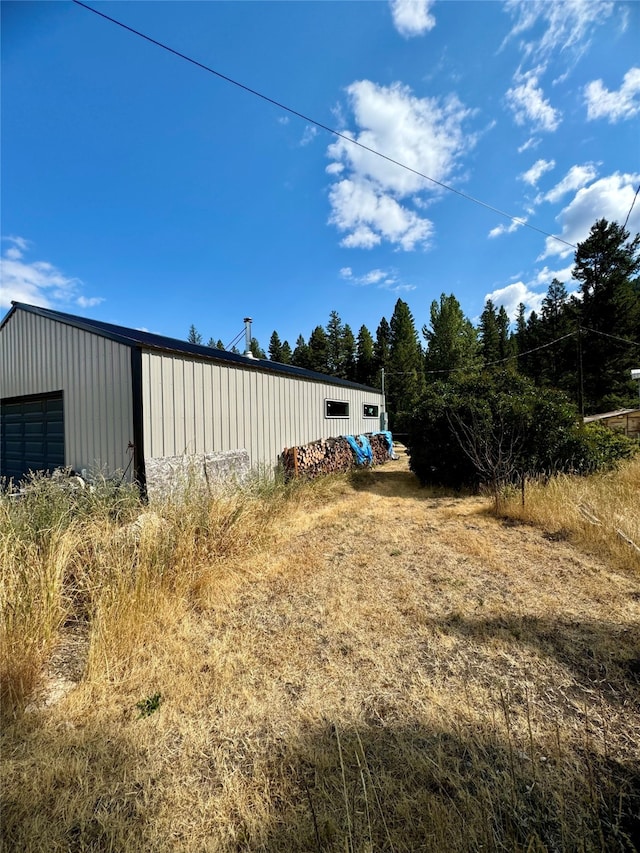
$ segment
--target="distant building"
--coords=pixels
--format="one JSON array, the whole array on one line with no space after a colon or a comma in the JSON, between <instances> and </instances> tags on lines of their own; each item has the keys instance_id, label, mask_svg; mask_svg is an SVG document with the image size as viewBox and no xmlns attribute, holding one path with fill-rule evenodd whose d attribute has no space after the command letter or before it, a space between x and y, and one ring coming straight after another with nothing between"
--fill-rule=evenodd
<instances>
[{"instance_id":1,"label":"distant building","mask_svg":"<svg viewBox=\"0 0 640 853\"><path fill-rule=\"evenodd\" d=\"M633 438L640 438L640 409L622 409L616 411L588 416L584 418L584 423L588 423L599 422L613 431L622 433Z\"/></svg>"},{"instance_id":2,"label":"distant building","mask_svg":"<svg viewBox=\"0 0 640 853\"><path fill-rule=\"evenodd\" d=\"M144 487L148 468L153 460L245 450L251 467L275 467L283 449L326 437L378 431L384 400L379 390L304 369L239 355L158 335L15 302L0 325L0 475L20 480L30 470L50 470L62 466L89 470L124 471Z\"/></svg>"}]
</instances>

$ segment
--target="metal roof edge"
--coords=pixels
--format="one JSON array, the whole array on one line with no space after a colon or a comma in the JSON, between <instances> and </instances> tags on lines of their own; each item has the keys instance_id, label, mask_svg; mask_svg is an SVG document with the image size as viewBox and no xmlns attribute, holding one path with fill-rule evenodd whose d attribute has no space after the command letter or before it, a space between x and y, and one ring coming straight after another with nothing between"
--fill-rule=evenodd
<instances>
[{"instance_id":1,"label":"metal roof edge","mask_svg":"<svg viewBox=\"0 0 640 853\"><path fill-rule=\"evenodd\" d=\"M0 325L0 330L15 312L19 309L53 321L62 323L130 347L139 347L151 351L167 352L193 356L210 361L222 362L247 369L257 369L264 372L296 377L310 381L354 389L380 395L382 390L344 379L291 365L283 364L265 359L249 358L242 355L201 345L192 344L164 336L85 318L12 300L12 306Z\"/></svg>"}]
</instances>

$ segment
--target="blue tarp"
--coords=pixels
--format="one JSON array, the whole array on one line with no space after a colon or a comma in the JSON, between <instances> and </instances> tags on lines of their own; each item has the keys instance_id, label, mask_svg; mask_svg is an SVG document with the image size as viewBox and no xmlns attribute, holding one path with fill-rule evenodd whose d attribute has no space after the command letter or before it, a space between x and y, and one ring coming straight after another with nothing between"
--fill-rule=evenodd
<instances>
[{"instance_id":1,"label":"blue tarp","mask_svg":"<svg viewBox=\"0 0 640 853\"><path fill-rule=\"evenodd\" d=\"M372 464L373 460L373 455L370 443L366 435L360 435L356 441L355 436L345 435L344 437L350 445L356 457L356 461L358 465Z\"/></svg>"}]
</instances>

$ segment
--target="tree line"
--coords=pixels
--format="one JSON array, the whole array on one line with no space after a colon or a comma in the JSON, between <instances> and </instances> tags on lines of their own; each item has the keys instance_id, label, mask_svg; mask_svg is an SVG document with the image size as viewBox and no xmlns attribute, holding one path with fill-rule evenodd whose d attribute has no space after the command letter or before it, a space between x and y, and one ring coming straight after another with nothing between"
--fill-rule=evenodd
<instances>
[{"instance_id":1,"label":"tree line","mask_svg":"<svg viewBox=\"0 0 640 853\"><path fill-rule=\"evenodd\" d=\"M538 311L528 314L521 303L513 327L505 308L487 300L477 326L465 316L455 295L443 294L431 303L429 321L422 326L420 337L413 314L405 300L397 299L391 319L381 318L374 335L364 324L355 336L350 326L342 321L337 311L331 311L326 326L316 325L307 341L301 333L293 347L274 330L269 341L268 359L380 388L383 369L392 428L402 429L430 386L443 380L467 378L488 371L506 371L529 379L538 387L562 390L581 412L600 412L638 404L638 385L631 380L630 371L640 365L640 233L632 238L622 225L602 219L594 224L588 237L576 248L572 276L578 288L570 296L565 283L553 279ZM254 337L250 349L256 358L267 358L267 354ZM192 324L188 341L202 345L203 338ZM210 339L207 345L224 349L223 341Z\"/></svg>"}]
</instances>

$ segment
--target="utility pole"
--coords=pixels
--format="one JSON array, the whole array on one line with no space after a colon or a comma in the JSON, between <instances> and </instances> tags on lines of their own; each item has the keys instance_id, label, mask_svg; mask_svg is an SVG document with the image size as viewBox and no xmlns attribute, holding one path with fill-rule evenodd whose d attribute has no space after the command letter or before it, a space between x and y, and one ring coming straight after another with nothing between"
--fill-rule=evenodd
<instances>
[{"instance_id":1,"label":"utility pole","mask_svg":"<svg viewBox=\"0 0 640 853\"><path fill-rule=\"evenodd\" d=\"M388 430L388 416L386 410L385 383L385 369L381 367L381 381L382 403L382 411L380 415L380 426L381 430L386 431Z\"/></svg>"},{"instance_id":2,"label":"utility pole","mask_svg":"<svg viewBox=\"0 0 640 853\"><path fill-rule=\"evenodd\" d=\"M583 366L582 353L582 330L580 321L578 321L578 337L577 341L578 363L578 396L579 410L583 421L584 419L585 413L584 406Z\"/></svg>"}]
</instances>

